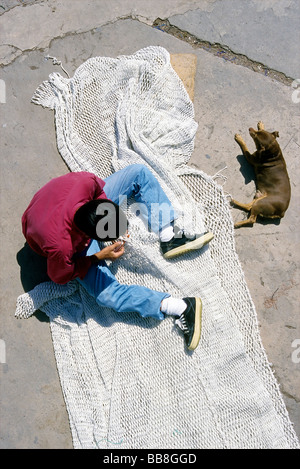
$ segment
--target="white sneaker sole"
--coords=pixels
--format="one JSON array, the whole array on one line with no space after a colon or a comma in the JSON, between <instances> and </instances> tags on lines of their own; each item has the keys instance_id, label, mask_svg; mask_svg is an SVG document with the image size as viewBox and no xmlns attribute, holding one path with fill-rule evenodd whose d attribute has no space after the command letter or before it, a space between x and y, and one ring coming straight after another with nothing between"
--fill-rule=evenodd
<instances>
[{"instance_id":1,"label":"white sneaker sole","mask_svg":"<svg viewBox=\"0 0 300 469\"><path fill-rule=\"evenodd\" d=\"M196 297L195 299L196 301L195 310L196 308L195 315L195 321L194 332L192 340L188 348L190 350L195 350L199 343L201 335L202 314L202 302L200 298Z\"/></svg>"},{"instance_id":2,"label":"white sneaker sole","mask_svg":"<svg viewBox=\"0 0 300 469\"><path fill-rule=\"evenodd\" d=\"M182 246L180 246L169 251L164 254L163 256L165 259L169 259L177 256L182 255L190 251L200 249L207 244L212 240L214 236L211 232L208 233Z\"/></svg>"}]
</instances>

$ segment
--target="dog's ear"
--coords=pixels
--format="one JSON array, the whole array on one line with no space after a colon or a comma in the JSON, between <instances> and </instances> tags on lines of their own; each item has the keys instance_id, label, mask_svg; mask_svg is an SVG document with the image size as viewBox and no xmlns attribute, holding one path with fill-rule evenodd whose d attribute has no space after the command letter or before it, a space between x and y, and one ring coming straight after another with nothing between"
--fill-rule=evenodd
<instances>
[{"instance_id":1,"label":"dog's ear","mask_svg":"<svg viewBox=\"0 0 300 469\"><path fill-rule=\"evenodd\" d=\"M277 131L275 131L272 133L276 139L277 138L279 137L279 132Z\"/></svg>"}]
</instances>

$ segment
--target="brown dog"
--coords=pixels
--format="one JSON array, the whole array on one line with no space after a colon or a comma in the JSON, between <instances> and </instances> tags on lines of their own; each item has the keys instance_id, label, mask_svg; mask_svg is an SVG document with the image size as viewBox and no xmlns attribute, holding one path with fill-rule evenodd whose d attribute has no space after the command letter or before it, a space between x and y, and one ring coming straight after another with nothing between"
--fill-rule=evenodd
<instances>
[{"instance_id":1,"label":"brown dog","mask_svg":"<svg viewBox=\"0 0 300 469\"><path fill-rule=\"evenodd\" d=\"M248 204L243 204L232 199L231 204L236 207L249 212L249 218L235 224L235 228L243 226L251 226L255 223L258 216L274 219L283 217L289 205L291 194L291 189L285 161L282 154L280 147L276 140L279 135L277 131L272 133L265 131L263 123L259 121L256 132L252 127L248 130L255 143L257 150L254 154L250 154L245 143L240 135L236 134L235 138L248 162L254 167L256 179L256 193L252 202Z\"/></svg>"}]
</instances>

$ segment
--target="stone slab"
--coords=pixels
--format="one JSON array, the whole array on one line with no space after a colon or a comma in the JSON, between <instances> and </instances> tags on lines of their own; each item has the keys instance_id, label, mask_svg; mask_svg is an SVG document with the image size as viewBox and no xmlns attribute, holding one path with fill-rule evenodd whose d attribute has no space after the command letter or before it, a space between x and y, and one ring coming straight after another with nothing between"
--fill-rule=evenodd
<instances>
[{"instance_id":1,"label":"stone slab","mask_svg":"<svg viewBox=\"0 0 300 469\"><path fill-rule=\"evenodd\" d=\"M171 54L170 59L171 64L174 69L182 81L188 93L191 100L194 101L194 92L195 80L197 61L197 56L194 54Z\"/></svg>"},{"instance_id":2,"label":"stone slab","mask_svg":"<svg viewBox=\"0 0 300 469\"><path fill-rule=\"evenodd\" d=\"M79 65L90 57L99 55L115 57L122 54L131 54L140 48L152 45L164 46L171 54L195 54L197 58L194 92L195 117L198 123L195 150L190 163L211 175L218 173L218 181L224 185L224 190L238 199L248 201L254 194L254 184L249 171L233 138L236 132L242 133L250 148L254 148L246 130L262 119L268 129L280 131L279 141L285 156L292 183L292 201L285 218L278 224L260 224L237 231L235 239L236 247L257 312L263 345L271 362L291 418L300 437L300 366L293 345L300 337L299 314L299 205L300 201L299 182L300 178L299 155L299 104L292 100L293 90L264 76L222 60L202 50L195 50L188 44L132 18L119 19L114 11L105 11L106 17L115 19L96 28L95 10L85 32L76 31L75 5L64 18L66 24L75 23L71 34L57 35L61 18L48 30L49 39L43 49L36 48L36 37L29 50L22 50L18 57L1 69L0 77L6 84L5 100L1 100L0 126L1 132L0 146L1 230L1 259L3 268L0 273L1 295L0 339L5 345L6 359L0 365L0 448L72 448L68 418L57 373L49 326L45 315L39 314L28 320L15 320L14 315L17 296L35 285L43 266L37 267L36 260L25 250L20 221L21 216L35 192L50 179L68 171L56 148L53 112L30 103L33 92L53 71L62 73L60 69L43 58L48 54L61 60L71 77ZM16 19L15 35L25 37L31 24L42 24L32 4L25 7L16 6L9 12L10 24ZM173 1L164 3L164 12L177 12ZM61 8L62 2L53 0L43 7ZM177 1L176 5L185 5L185 11L197 3ZM20 10L32 12L22 24ZM233 220L240 220L243 214L233 208ZM105 8L116 8L116 4L105 2ZM140 14L143 10L140 2L137 7ZM151 15L160 16L155 10ZM275 27L277 17L273 16ZM151 5L147 2L148 12Z\"/></svg>"},{"instance_id":3,"label":"stone slab","mask_svg":"<svg viewBox=\"0 0 300 469\"><path fill-rule=\"evenodd\" d=\"M284 73L288 77L296 79L300 77L300 2L296 0L262 1L250 0L246 1L234 0L217 0L206 8L188 11L184 14L169 17L170 23L202 40L227 46L231 50L236 53L242 54L253 60L261 63L270 68Z\"/></svg>"}]
</instances>

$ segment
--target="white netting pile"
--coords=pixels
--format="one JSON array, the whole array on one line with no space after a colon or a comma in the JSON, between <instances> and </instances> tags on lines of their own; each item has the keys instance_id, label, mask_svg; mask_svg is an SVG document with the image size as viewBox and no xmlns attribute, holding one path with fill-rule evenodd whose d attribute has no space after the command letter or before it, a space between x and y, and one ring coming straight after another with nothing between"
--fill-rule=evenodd
<instances>
[{"instance_id":1,"label":"white netting pile","mask_svg":"<svg viewBox=\"0 0 300 469\"><path fill-rule=\"evenodd\" d=\"M75 448L296 448L298 443L277 385L260 341L255 311L234 246L233 225L228 204L222 190L210 177L185 165L191 155L197 126L194 120L193 106L179 78L171 67L168 52L160 47L148 47L133 55L114 58L92 58L79 67L71 80L54 73L36 91L32 101L55 110L58 149L71 171L88 170L103 178L112 172L132 163L144 163L155 174L180 215L179 222L192 231L208 228L216 237L201 253L192 253L176 260L166 261L161 255L157 236L148 232L140 220L128 209L131 237L124 256L110 266L120 282L142 285L177 296L201 296L203 303L203 321L201 342L194 353L185 351L182 337L171 318L158 322L152 319L143 319L135 313L120 314L100 306L74 281L64 287L49 282L37 286L33 291L18 298L16 317L29 317L38 307L49 315L58 370L68 411Z\"/></svg>"}]
</instances>

